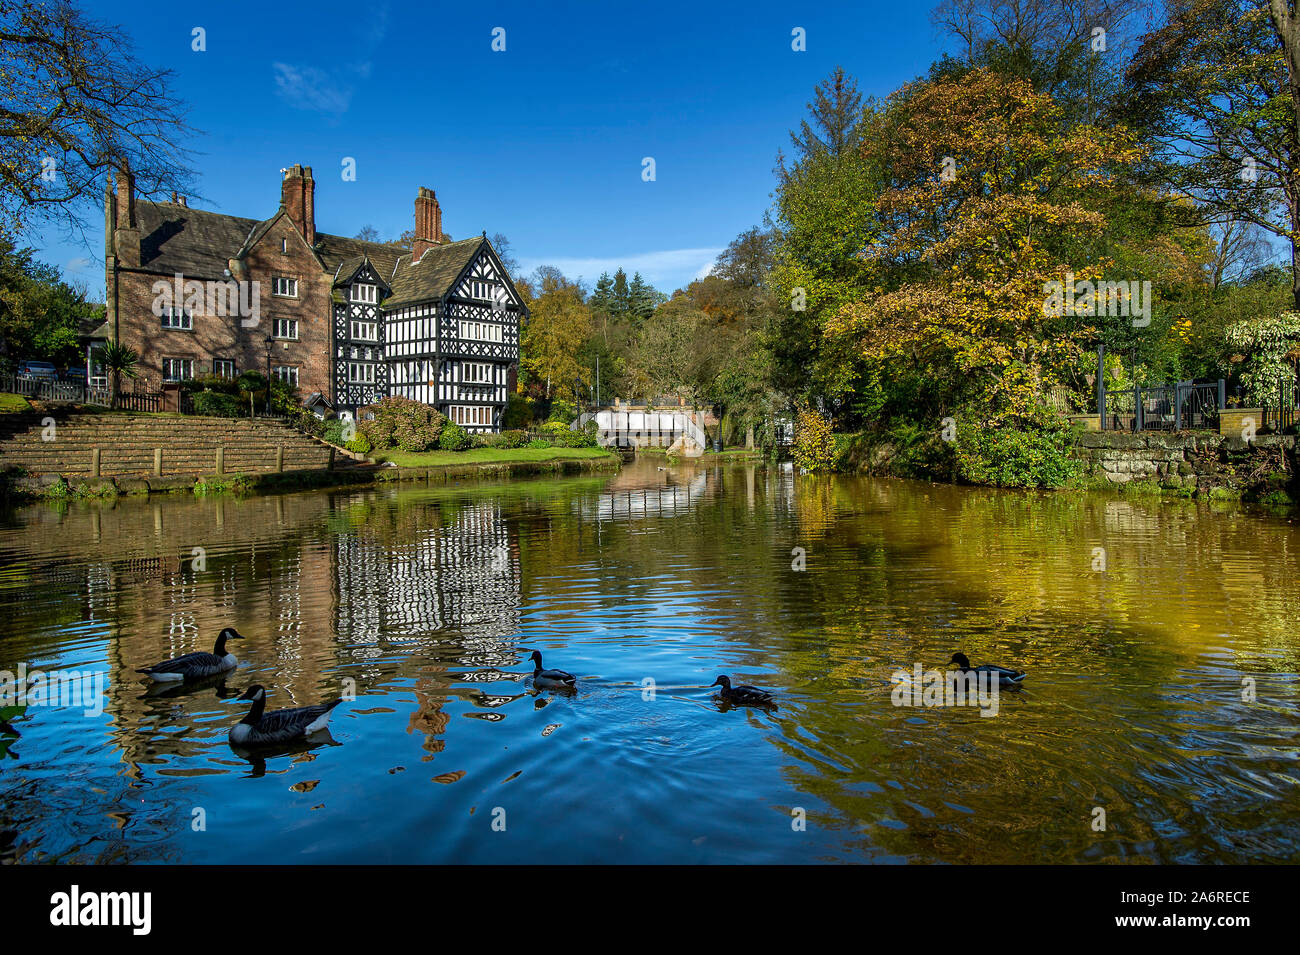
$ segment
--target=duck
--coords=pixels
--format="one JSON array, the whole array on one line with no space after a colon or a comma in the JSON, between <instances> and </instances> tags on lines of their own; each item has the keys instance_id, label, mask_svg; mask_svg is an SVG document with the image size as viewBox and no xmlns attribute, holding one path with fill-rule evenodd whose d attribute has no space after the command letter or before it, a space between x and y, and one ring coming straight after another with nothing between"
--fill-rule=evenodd
<instances>
[{"instance_id":1,"label":"duck","mask_svg":"<svg viewBox=\"0 0 1300 955\"><path fill-rule=\"evenodd\" d=\"M234 654L227 651L226 642L231 639L242 639L242 635L233 628L228 627L221 630L216 640L213 653L197 652L178 657L135 671L150 677L154 682L170 682L200 679L233 670L238 662Z\"/></svg>"},{"instance_id":2,"label":"duck","mask_svg":"<svg viewBox=\"0 0 1300 955\"><path fill-rule=\"evenodd\" d=\"M341 698L323 704L265 712L266 691L262 685L252 684L236 700L253 702L248 714L229 731L230 744L248 746L284 743L304 738L328 727L331 710L342 702Z\"/></svg>"},{"instance_id":3,"label":"duck","mask_svg":"<svg viewBox=\"0 0 1300 955\"><path fill-rule=\"evenodd\" d=\"M732 686L730 679L727 675L719 675L713 684L708 687L721 686L720 699L730 703L740 705L770 705L773 701L773 695L769 692L750 685L743 685Z\"/></svg>"},{"instance_id":4,"label":"duck","mask_svg":"<svg viewBox=\"0 0 1300 955\"><path fill-rule=\"evenodd\" d=\"M983 665L976 667L971 667L969 659L963 654L959 652L953 654L950 663L957 665L964 674L970 672L996 674L1000 688L1009 689L1020 688L1028 673L996 665Z\"/></svg>"},{"instance_id":5,"label":"duck","mask_svg":"<svg viewBox=\"0 0 1300 955\"><path fill-rule=\"evenodd\" d=\"M533 685L542 688L562 688L573 689L576 683L576 677L565 671L554 669L543 669L541 652L533 649L530 656L535 665L533 676Z\"/></svg>"}]
</instances>

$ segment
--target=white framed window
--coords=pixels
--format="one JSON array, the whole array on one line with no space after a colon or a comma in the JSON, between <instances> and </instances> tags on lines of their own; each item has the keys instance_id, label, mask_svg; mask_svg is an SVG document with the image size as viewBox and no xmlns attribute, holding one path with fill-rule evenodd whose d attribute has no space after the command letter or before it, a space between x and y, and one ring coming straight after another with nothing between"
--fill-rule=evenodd
<instances>
[{"instance_id":1,"label":"white framed window","mask_svg":"<svg viewBox=\"0 0 1300 955\"><path fill-rule=\"evenodd\" d=\"M349 301L360 303L373 304L377 302L377 286L368 284L354 284L350 289Z\"/></svg>"},{"instance_id":2,"label":"white framed window","mask_svg":"<svg viewBox=\"0 0 1300 955\"><path fill-rule=\"evenodd\" d=\"M194 379L194 360L189 358L162 358L162 377L165 382L176 382Z\"/></svg>"},{"instance_id":3,"label":"white framed window","mask_svg":"<svg viewBox=\"0 0 1300 955\"><path fill-rule=\"evenodd\" d=\"M277 319L273 319L273 337L279 339L298 340L298 321L291 319Z\"/></svg>"},{"instance_id":4,"label":"white framed window","mask_svg":"<svg viewBox=\"0 0 1300 955\"><path fill-rule=\"evenodd\" d=\"M349 362L349 375L348 380L352 383L363 383L370 384L375 382L375 373L376 365L372 363L358 362Z\"/></svg>"},{"instance_id":5,"label":"white framed window","mask_svg":"<svg viewBox=\"0 0 1300 955\"><path fill-rule=\"evenodd\" d=\"M378 323L366 321L351 321L351 338L355 340L366 341L378 341Z\"/></svg>"},{"instance_id":6,"label":"white framed window","mask_svg":"<svg viewBox=\"0 0 1300 955\"><path fill-rule=\"evenodd\" d=\"M166 329L193 330L193 312L191 308L183 308L173 307L164 310L161 319L162 328Z\"/></svg>"},{"instance_id":7,"label":"white framed window","mask_svg":"<svg viewBox=\"0 0 1300 955\"><path fill-rule=\"evenodd\" d=\"M490 426L492 422L492 408L488 406L451 406L449 417L453 422L459 425L480 426Z\"/></svg>"},{"instance_id":8,"label":"white framed window","mask_svg":"<svg viewBox=\"0 0 1300 955\"><path fill-rule=\"evenodd\" d=\"M299 370L297 366L289 365L274 365L272 368L272 373L275 378L287 384L297 386L299 382Z\"/></svg>"},{"instance_id":9,"label":"white framed window","mask_svg":"<svg viewBox=\"0 0 1300 955\"><path fill-rule=\"evenodd\" d=\"M477 300L493 302L498 300L502 295L501 287L495 283L481 280L474 280L469 283L470 297Z\"/></svg>"},{"instance_id":10,"label":"white framed window","mask_svg":"<svg viewBox=\"0 0 1300 955\"><path fill-rule=\"evenodd\" d=\"M461 339L482 341L501 342L503 338L503 326L496 323L468 321L459 321L459 335Z\"/></svg>"},{"instance_id":11,"label":"white framed window","mask_svg":"<svg viewBox=\"0 0 1300 955\"><path fill-rule=\"evenodd\" d=\"M224 379L234 379L236 376L236 366L234 360L222 359L213 359L213 374Z\"/></svg>"},{"instance_id":12,"label":"white framed window","mask_svg":"<svg viewBox=\"0 0 1300 955\"><path fill-rule=\"evenodd\" d=\"M462 383L488 384L492 383L492 365L488 363L462 362L461 379Z\"/></svg>"},{"instance_id":13,"label":"white framed window","mask_svg":"<svg viewBox=\"0 0 1300 955\"><path fill-rule=\"evenodd\" d=\"M298 279L281 276L274 276L272 279L272 293L277 296L297 298L298 294Z\"/></svg>"}]
</instances>

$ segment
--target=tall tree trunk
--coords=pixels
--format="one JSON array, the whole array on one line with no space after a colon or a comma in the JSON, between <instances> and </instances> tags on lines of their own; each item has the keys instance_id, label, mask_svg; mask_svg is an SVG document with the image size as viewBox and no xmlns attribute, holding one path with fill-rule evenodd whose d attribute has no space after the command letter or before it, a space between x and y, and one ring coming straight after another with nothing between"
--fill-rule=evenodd
<instances>
[{"instance_id":1,"label":"tall tree trunk","mask_svg":"<svg viewBox=\"0 0 1300 955\"><path fill-rule=\"evenodd\" d=\"M1270 16L1276 31L1283 44L1288 74L1289 91L1291 95L1295 133L1295 144L1300 145L1300 20L1293 9L1290 0L1269 0ZM1295 181L1286 184L1290 218L1292 254L1293 289L1293 305L1300 311L1300 252L1297 248L1297 237L1300 233L1300 198L1297 193ZM1293 181L1297 175L1296 169L1289 169L1286 174Z\"/></svg>"}]
</instances>

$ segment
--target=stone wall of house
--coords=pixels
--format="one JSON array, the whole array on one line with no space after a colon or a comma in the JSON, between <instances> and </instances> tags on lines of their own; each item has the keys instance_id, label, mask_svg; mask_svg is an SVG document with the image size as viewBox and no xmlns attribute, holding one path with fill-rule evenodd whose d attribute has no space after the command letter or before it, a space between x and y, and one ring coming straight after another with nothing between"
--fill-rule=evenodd
<instances>
[{"instance_id":1,"label":"stone wall of house","mask_svg":"<svg viewBox=\"0 0 1300 955\"><path fill-rule=\"evenodd\" d=\"M1259 435L1249 442L1237 437L1210 433L1112 432L1080 432L1075 439L1075 456L1085 463L1089 477L1119 487L1138 481L1198 496L1242 496L1262 499L1280 492L1296 498L1297 437L1292 435Z\"/></svg>"}]
</instances>

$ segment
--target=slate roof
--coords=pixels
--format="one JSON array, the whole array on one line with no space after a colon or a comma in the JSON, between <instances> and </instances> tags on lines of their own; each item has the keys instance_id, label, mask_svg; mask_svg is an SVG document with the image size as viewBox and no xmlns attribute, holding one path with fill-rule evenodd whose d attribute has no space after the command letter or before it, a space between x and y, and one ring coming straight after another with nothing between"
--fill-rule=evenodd
<instances>
[{"instance_id":1,"label":"slate roof","mask_svg":"<svg viewBox=\"0 0 1300 955\"><path fill-rule=\"evenodd\" d=\"M170 275L180 273L200 279L221 279L229 261L241 248L259 221L196 209L168 202L136 201L136 221L141 234L141 265L144 270Z\"/></svg>"},{"instance_id":2,"label":"slate roof","mask_svg":"<svg viewBox=\"0 0 1300 955\"><path fill-rule=\"evenodd\" d=\"M396 272L391 282L392 294L384 302L385 309L408 304L436 299L449 291L452 284L470 262L484 240L481 236L431 247L414 266L410 254L404 254L398 259Z\"/></svg>"},{"instance_id":3,"label":"slate roof","mask_svg":"<svg viewBox=\"0 0 1300 955\"><path fill-rule=\"evenodd\" d=\"M137 224L141 233L141 267L147 271L170 275L180 273L200 279L221 279L231 259L268 229L280 212L265 220L250 219L183 206L175 203L141 200L136 203ZM367 256L387 282L398 259L407 250L385 244L358 240L318 232L316 250L326 270L332 274L346 261Z\"/></svg>"},{"instance_id":4,"label":"slate roof","mask_svg":"<svg viewBox=\"0 0 1300 955\"><path fill-rule=\"evenodd\" d=\"M317 251L331 275L337 271L340 278L351 277L362 257L367 257L386 283L391 283L394 267L399 257L407 253L407 249L390 245L341 237L317 232ZM353 266L340 269L340 265L353 262Z\"/></svg>"}]
</instances>

